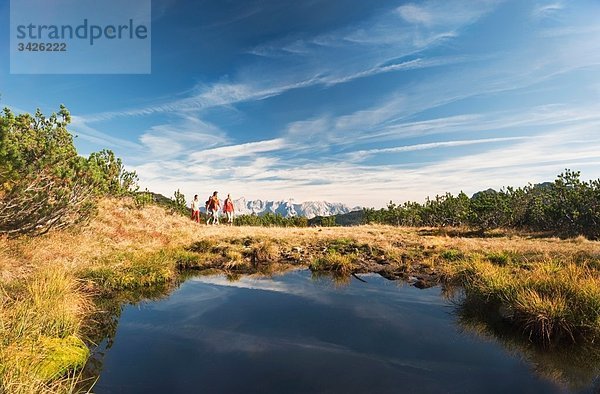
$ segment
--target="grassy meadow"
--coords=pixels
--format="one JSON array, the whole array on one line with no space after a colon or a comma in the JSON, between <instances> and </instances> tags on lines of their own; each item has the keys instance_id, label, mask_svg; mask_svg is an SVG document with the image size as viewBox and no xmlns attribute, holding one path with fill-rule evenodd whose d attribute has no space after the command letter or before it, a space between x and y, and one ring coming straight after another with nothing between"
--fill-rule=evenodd
<instances>
[{"instance_id":1,"label":"grassy meadow","mask_svg":"<svg viewBox=\"0 0 600 394\"><path fill-rule=\"evenodd\" d=\"M0 392L13 393L73 392L80 372L89 355L88 346L93 346L88 334L93 328L101 304L95 301L102 297L111 297L119 292L175 284L181 272L190 269L211 273L224 273L233 279L241 275L270 275L296 267L307 267L317 274L331 274L342 282L354 274L376 272L387 278L406 280L420 288L439 284L464 289L465 303L498 316L535 343L545 346L566 342L591 342L600 335L600 242L589 241L582 237L564 240L497 230L480 237L462 229L409 228L375 225L352 227L286 228L206 226L153 205L138 208L131 199L104 199L99 205L98 213L87 226L53 232L37 237L1 238L0 244Z\"/></svg>"}]
</instances>

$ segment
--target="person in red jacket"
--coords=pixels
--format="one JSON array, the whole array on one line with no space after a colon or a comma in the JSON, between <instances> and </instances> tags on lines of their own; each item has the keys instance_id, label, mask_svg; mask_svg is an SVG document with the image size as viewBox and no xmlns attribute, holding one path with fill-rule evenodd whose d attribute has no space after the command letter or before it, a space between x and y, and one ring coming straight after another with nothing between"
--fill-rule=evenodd
<instances>
[{"instance_id":1,"label":"person in red jacket","mask_svg":"<svg viewBox=\"0 0 600 394\"><path fill-rule=\"evenodd\" d=\"M208 212L208 218L206 224L209 225L211 220L213 225L219 225L219 214L220 202L218 198L218 193L216 190L206 203L207 214Z\"/></svg>"},{"instance_id":2,"label":"person in red jacket","mask_svg":"<svg viewBox=\"0 0 600 394\"><path fill-rule=\"evenodd\" d=\"M234 205L232 200L229 193L227 197L224 202L223 207L223 211L225 214L227 218L228 222L229 225L233 225L234 217Z\"/></svg>"}]
</instances>

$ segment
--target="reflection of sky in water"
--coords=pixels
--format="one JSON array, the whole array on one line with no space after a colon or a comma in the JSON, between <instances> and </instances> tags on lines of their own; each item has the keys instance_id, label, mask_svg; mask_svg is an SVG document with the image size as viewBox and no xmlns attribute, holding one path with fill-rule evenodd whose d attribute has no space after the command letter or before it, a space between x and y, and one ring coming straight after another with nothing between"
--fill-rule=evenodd
<instances>
[{"instance_id":1,"label":"reflection of sky in water","mask_svg":"<svg viewBox=\"0 0 600 394\"><path fill-rule=\"evenodd\" d=\"M526 363L495 344L461 333L455 324L451 306L440 298L440 288L422 290L388 281L376 275L363 276L367 283L352 280L349 286L337 287L326 279L312 280L308 271L298 271L270 279L243 278L233 283L220 276L195 278L188 281L167 299L127 307L122 315L113 347L106 356L102 374L95 392L433 392L557 392L559 388L534 376Z\"/></svg>"}]
</instances>

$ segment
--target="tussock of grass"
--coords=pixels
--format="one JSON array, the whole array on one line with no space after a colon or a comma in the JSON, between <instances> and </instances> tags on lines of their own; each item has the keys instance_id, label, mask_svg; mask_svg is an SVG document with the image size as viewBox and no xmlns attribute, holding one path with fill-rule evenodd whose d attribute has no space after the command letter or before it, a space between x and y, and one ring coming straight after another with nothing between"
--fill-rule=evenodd
<instances>
[{"instance_id":1,"label":"tussock of grass","mask_svg":"<svg viewBox=\"0 0 600 394\"><path fill-rule=\"evenodd\" d=\"M465 257L463 252L454 249L450 249L442 252L440 255L441 258L448 261L456 261L461 259Z\"/></svg>"},{"instance_id":2,"label":"tussock of grass","mask_svg":"<svg viewBox=\"0 0 600 394\"><path fill-rule=\"evenodd\" d=\"M206 239L202 239L193 243L188 249L193 252L199 253L203 253L210 252L212 249L214 245L211 241Z\"/></svg>"},{"instance_id":3,"label":"tussock of grass","mask_svg":"<svg viewBox=\"0 0 600 394\"><path fill-rule=\"evenodd\" d=\"M487 254L486 256L487 260L494 264L504 266L512 263L516 259L515 258L514 254L504 251L500 251L502 252L492 252Z\"/></svg>"},{"instance_id":4,"label":"tussock of grass","mask_svg":"<svg viewBox=\"0 0 600 394\"><path fill-rule=\"evenodd\" d=\"M381 248L381 252L379 256L382 259L391 263L399 263L403 262L402 257L401 251L388 245L386 245Z\"/></svg>"},{"instance_id":5,"label":"tussock of grass","mask_svg":"<svg viewBox=\"0 0 600 394\"><path fill-rule=\"evenodd\" d=\"M205 261L202 260L202 254L190 252L190 251L181 250L176 252L174 257L177 267L181 269L187 269L198 268L204 265Z\"/></svg>"},{"instance_id":6,"label":"tussock of grass","mask_svg":"<svg viewBox=\"0 0 600 394\"><path fill-rule=\"evenodd\" d=\"M4 288L0 288L3 298L0 304L0 392L12 393L65 392L70 390L70 383L68 379L62 379L82 367L87 359L89 352L79 337L82 323L91 310L91 302L81 291L79 284L75 278L63 269L55 268L41 271L27 282L20 290L13 290L14 297L10 298Z\"/></svg>"},{"instance_id":7,"label":"tussock of grass","mask_svg":"<svg viewBox=\"0 0 600 394\"><path fill-rule=\"evenodd\" d=\"M570 317L569 304L564 295L558 293L551 296L543 294L531 289L520 289L517 293L514 300L515 318L520 322L531 337L541 338L543 342L548 343L556 336L567 334L573 339L573 328Z\"/></svg>"},{"instance_id":8,"label":"tussock of grass","mask_svg":"<svg viewBox=\"0 0 600 394\"><path fill-rule=\"evenodd\" d=\"M353 254L351 255L343 255L336 252L331 252L322 257L317 258L311 263L309 268L313 271L327 271L336 272L345 275L353 273L357 267L357 256Z\"/></svg>"},{"instance_id":9,"label":"tussock of grass","mask_svg":"<svg viewBox=\"0 0 600 394\"><path fill-rule=\"evenodd\" d=\"M276 245L272 241L268 240L263 240L252 246L251 253L251 257L254 264L275 262L279 256L279 251Z\"/></svg>"},{"instance_id":10,"label":"tussock of grass","mask_svg":"<svg viewBox=\"0 0 600 394\"><path fill-rule=\"evenodd\" d=\"M236 250L229 250L225 253L225 257L226 257L228 261L233 262L239 262L243 261L243 257L241 252Z\"/></svg>"},{"instance_id":11,"label":"tussock of grass","mask_svg":"<svg viewBox=\"0 0 600 394\"><path fill-rule=\"evenodd\" d=\"M247 271L251 269L250 263L244 259L244 257L240 251L232 249L226 251L225 256L226 261L221 264L221 268L227 271L235 270L242 271Z\"/></svg>"},{"instance_id":12,"label":"tussock of grass","mask_svg":"<svg viewBox=\"0 0 600 394\"><path fill-rule=\"evenodd\" d=\"M141 287L146 287L164 284L172 281L176 275L176 265L179 259L185 259L185 263L189 264L192 260L191 255L183 254L183 252L176 253L171 251L160 251L156 253L142 254L133 254L127 258L120 264L115 266L105 265L90 268L86 269L80 273L81 277L90 281L99 288L104 291L129 290Z\"/></svg>"},{"instance_id":13,"label":"tussock of grass","mask_svg":"<svg viewBox=\"0 0 600 394\"><path fill-rule=\"evenodd\" d=\"M449 277L460 282L465 288L467 297L485 302L498 304L506 311L511 311L509 318L516 324L520 326L531 339L539 343L548 344L565 340L575 341L582 337L592 340L600 335L600 273L585 264L578 264L572 261L559 261L551 259L534 263L524 268L518 264L497 265L486 259L476 259L472 261L461 261L445 267L446 273Z\"/></svg>"}]
</instances>

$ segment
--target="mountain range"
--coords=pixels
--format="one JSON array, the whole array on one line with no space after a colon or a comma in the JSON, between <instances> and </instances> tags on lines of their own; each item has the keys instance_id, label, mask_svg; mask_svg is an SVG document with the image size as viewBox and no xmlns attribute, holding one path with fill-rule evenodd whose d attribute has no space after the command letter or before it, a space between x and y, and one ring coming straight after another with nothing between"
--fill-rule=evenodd
<instances>
[{"instance_id":1,"label":"mountain range","mask_svg":"<svg viewBox=\"0 0 600 394\"><path fill-rule=\"evenodd\" d=\"M310 201L299 203L294 202L294 200L283 200L279 201L267 200L247 200L243 197L233 201L236 214L239 215L250 214L263 215L269 213L278 214L284 217L305 217L309 219L319 216L330 216L343 214L362 209L361 207L350 207L341 203L332 203L324 201Z\"/></svg>"}]
</instances>

